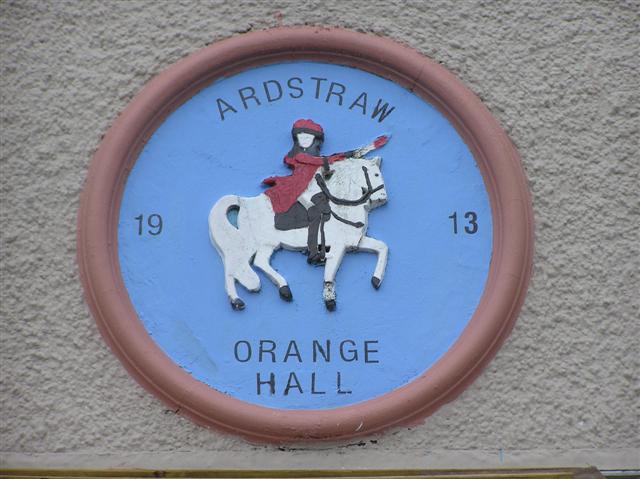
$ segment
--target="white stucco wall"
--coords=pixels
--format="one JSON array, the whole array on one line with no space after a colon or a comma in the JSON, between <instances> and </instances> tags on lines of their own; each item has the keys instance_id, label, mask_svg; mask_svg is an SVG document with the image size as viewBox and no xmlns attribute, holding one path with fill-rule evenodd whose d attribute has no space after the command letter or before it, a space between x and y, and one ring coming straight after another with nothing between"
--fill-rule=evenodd
<instances>
[{"instance_id":1,"label":"white stucco wall","mask_svg":"<svg viewBox=\"0 0 640 479\"><path fill-rule=\"evenodd\" d=\"M0 466L133 467L439 467L594 464L603 468L640 467L639 305L640 292L640 160L638 156L640 26L640 3L631 1L404 2L399 0L372 1L88 2L22 0L0 2L1 116L1 247ZM297 446L293 449L252 445L238 438L201 428L172 413L131 379L103 342L83 300L75 256L76 213L88 163L110 123L149 79L177 60L219 39L280 24L338 26L387 36L410 45L450 69L478 95L506 129L520 151L533 195L536 225L535 269L527 300L512 335L480 378L453 402L416 427L398 429L350 443Z\"/></svg>"}]
</instances>

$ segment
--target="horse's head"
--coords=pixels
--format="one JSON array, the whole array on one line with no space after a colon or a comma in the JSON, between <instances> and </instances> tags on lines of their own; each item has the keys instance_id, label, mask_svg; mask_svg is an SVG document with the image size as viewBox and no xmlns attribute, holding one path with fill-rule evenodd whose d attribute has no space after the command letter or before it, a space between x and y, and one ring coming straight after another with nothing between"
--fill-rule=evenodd
<instances>
[{"instance_id":1,"label":"horse's head","mask_svg":"<svg viewBox=\"0 0 640 479\"><path fill-rule=\"evenodd\" d=\"M373 192L369 200L369 208L372 209L387 203L387 194L381 170L382 157L375 157L369 160L363 160L365 164L364 167L367 168L367 172L370 179L372 190L378 190ZM364 187L368 189L368 186ZM365 181L366 183L366 176Z\"/></svg>"},{"instance_id":2,"label":"horse's head","mask_svg":"<svg viewBox=\"0 0 640 479\"><path fill-rule=\"evenodd\" d=\"M366 198L362 203L368 211L384 204L387 200L387 196L381 171L382 157L375 157L370 159L360 158L350 158L346 160L334 163L332 167L335 169L335 173L328 184L329 188L334 196L346 199L353 200L360 198Z\"/></svg>"}]
</instances>

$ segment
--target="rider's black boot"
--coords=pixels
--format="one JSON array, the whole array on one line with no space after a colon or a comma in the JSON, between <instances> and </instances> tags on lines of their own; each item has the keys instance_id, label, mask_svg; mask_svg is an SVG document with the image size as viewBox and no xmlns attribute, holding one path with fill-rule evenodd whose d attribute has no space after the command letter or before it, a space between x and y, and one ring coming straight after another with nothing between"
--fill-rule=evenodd
<instances>
[{"instance_id":1,"label":"rider's black boot","mask_svg":"<svg viewBox=\"0 0 640 479\"><path fill-rule=\"evenodd\" d=\"M320 264L324 262L325 258L324 251L318 249L318 234L322 217L322 214L320 210L317 206L309 207L308 214L309 220L307 245L309 250L307 261L310 264Z\"/></svg>"}]
</instances>

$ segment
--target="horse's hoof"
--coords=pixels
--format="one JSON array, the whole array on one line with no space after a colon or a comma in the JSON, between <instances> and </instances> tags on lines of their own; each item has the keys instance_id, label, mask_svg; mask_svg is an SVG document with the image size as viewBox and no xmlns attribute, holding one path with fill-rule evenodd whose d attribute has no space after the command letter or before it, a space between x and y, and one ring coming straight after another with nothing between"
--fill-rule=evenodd
<instances>
[{"instance_id":1,"label":"horse's hoof","mask_svg":"<svg viewBox=\"0 0 640 479\"><path fill-rule=\"evenodd\" d=\"M245 304L240 298L236 298L231 301L231 306L233 310L242 310L245 308Z\"/></svg>"},{"instance_id":2,"label":"horse's hoof","mask_svg":"<svg viewBox=\"0 0 640 479\"><path fill-rule=\"evenodd\" d=\"M336 301L335 299L325 300L325 305L328 311L335 311L336 307Z\"/></svg>"},{"instance_id":3,"label":"horse's hoof","mask_svg":"<svg viewBox=\"0 0 640 479\"><path fill-rule=\"evenodd\" d=\"M325 255L322 253L317 253L315 254L311 254L307 259L307 263L311 265L320 266L325 264L326 260Z\"/></svg>"},{"instance_id":4,"label":"horse's hoof","mask_svg":"<svg viewBox=\"0 0 640 479\"><path fill-rule=\"evenodd\" d=\"M378 278L374 276L371 279L372 286L377 290L379 288L381 284L381 280Z\"/></svg>"},{"instance_id":5,"label":"horse's hoof","mask_svg":"<svg viewBox=\"0 0 640 479\"><path fill-rule=\"evenodd\" d=\"M291 302L293 297L292 298L292 293L288 285L286 285L279 288L279 294L280 296L284 301Z\"/></svg>"}]
</instances>

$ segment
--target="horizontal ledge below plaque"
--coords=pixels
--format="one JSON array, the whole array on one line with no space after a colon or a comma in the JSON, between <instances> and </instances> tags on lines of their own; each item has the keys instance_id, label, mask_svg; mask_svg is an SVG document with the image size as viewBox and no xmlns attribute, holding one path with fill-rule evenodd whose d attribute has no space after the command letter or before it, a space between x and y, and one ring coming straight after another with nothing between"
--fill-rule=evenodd
<instances>
[{"instance_id":1,"label":"horizontal ledge below plaque","mask_svg":"<svg viewBox=\"0 0 640 479\"><path fill-rule=\"evenodd\" d=\"M89 470L73 469L69 470L43 469L8 469L0 470L0 477L15 478L102 478L178 478L183 479L238 478L380 478L471 479L499 479L510 478L533 479L599 479L605 477L595 468L569 468L539 469L518 468L514 469L472 469L406 470L245 470L147 470L140 469L130 470L123 469Z\"/></svg>"}]
</instances>

